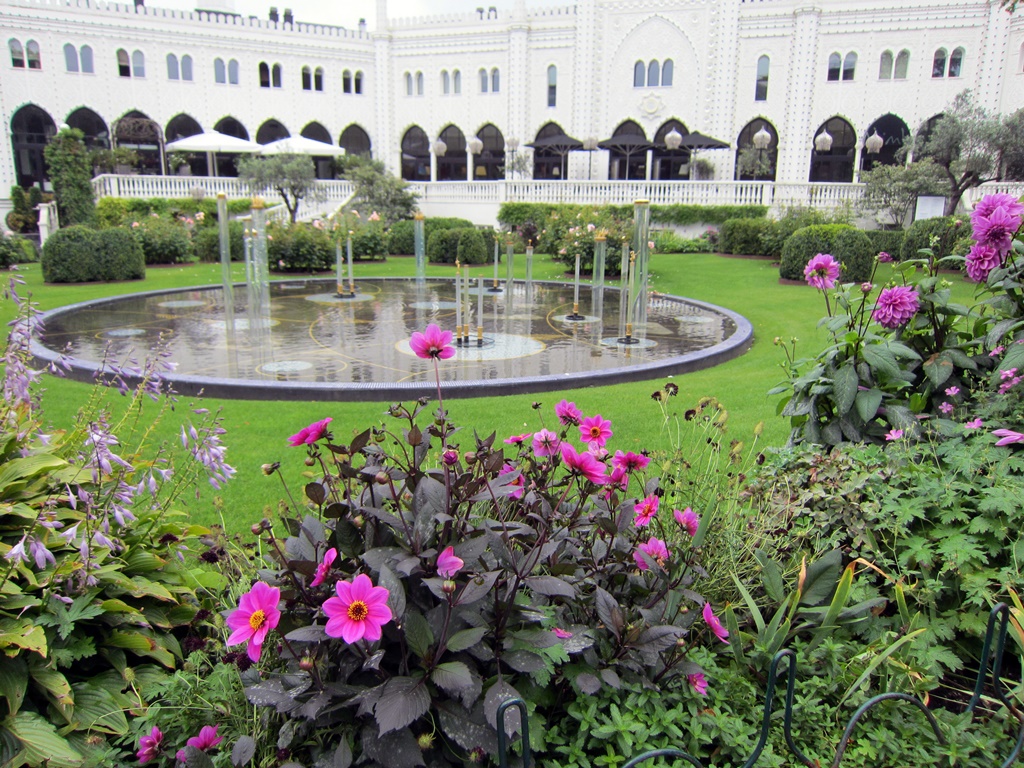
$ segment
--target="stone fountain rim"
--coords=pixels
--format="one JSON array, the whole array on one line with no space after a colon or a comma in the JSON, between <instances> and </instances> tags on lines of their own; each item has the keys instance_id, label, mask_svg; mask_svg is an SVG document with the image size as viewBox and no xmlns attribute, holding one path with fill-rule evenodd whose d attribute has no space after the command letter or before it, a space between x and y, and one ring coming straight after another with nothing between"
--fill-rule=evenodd
<instances>
[{"instance_id":1,"label":"stone fountain rim","mask_svg":"<svg viewBox=\"0 0 1024 768\"><path fill-rule=\"evenodd\" d=\"M734 322L736 329L728 338L708 348L665 359L623 368L557 375L465 381L442 382L442 393L448 397L488 397L500 394L517 395L637 382L698 371L738 358L751 347L754 339L753 326L746 318L729 309L695 299L668 294L656 294L660 297L679 301L724 315ZM323 402L391 402L436 396L435 382L363 382L359 383L258 381L172 374L164 377L181 396L203 396L220 399ZM224 288L223 283L183 288L160 289L89 300L46 311L36 316L37 323L69 312L93 308L122 300ZM101 373L112 375L117 371L111 366L77 358L69 358L72 369L65 375L72 380L91 382ZM48 366L62 360L62 355L39 342L33 328L29 351L38 363ZM293 281L336 283L335 278L294 277L271 281L276 285ZM367 277L363 281L415 282L415 277ZM142 377L122 374L121 378L132 388L141 383ZM534 284L564 286L565 282L535 279ZM619 291L621 287L605 285L605 289ZM245 287L245 283L232 283L233 287Z\"/></svg>"}]
</instances>

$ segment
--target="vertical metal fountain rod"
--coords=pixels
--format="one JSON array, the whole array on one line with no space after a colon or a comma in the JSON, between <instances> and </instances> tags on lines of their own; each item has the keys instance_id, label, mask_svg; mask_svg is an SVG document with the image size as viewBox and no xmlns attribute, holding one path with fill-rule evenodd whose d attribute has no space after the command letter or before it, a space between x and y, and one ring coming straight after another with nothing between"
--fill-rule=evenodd
<instances>
[{"instance_id":1,"label":"vertical metal fountain rod","mask_svg":"<svg viewBox=\"0 0 1024 768\"><path fill-rule=\"evenodd\" d=\"M483 346L483 307L484 279L482 275L478 279L477 312L477 346Z\"/></svg>"},{"instance_id":2,"label":"vertical metal fountain rod","mask_svg":"<svg viewBox=\"0 0 1024 768\"><path fill-rule=\"evenodd\" d=\"M495 293L501 292L501 289L498 284L499 278L499 239L496 234L494 246L494 266L493 283L489 291Z\"/></svg>"},{"instance_id":3,"label":"vertical metal fountain rod","mask_svg":"<svg viewBox=\"0 0 1024 768\"><path fill-rule=\"evenodd\" d=\"M636 241L635 251L637 256L637 283L633 298L636 303L634 310L634 319L641 336L646 336L647 317L649 298L648 291L649 263L650 201L645 199L639 199L634 202L634 230Z\"/></svg>"},{"instance_id":4,"label":"vertical metal fountain rod","mask_svg":"<svg viewBox=\"0 0 1024 768\"><path fill-rule=\"evenodd\" d=\"M571 315L567 315L566 319L576 322L584 320L584 316L580 315L579 308L580 269L581 255L578 250L575 256L574 279L574 295L573 310Z\"/></svg>"},{"instance_id":5,"label":"vertical metal fountain rod","mask_svg":"<svg viewBox=\"0 0 1024 768\"><path fill-rule=\"evenodd\" d=\"M533 245L527 245L525 250L526 268L526 282L531 284L533 279L532 272L533 254L534 256Z\"/></svg>"},{"instance_id":6,"label":"vertical metal fountain rod","mask_svg":"<svg viewBox=\"0 0 1024 768\"><path fill-rule=\"evenodd\" d=\"M343 259L341 243L336 240L336 296L339 298L347 298L344 285L343 274Z\"/></svg>"},{"instance_id":7,"label":"vertical metal fountain rod","mask_svg":"<svg viewBox=\"0 0 1024 768\"><path fill-rule=\"evenodd\" d=\"M354 283L353 266L352 237L354 233L354 230L349 230L346 246L347 254L348 278L348 283L349 293L353 298L356 292Z\"/></svg>"},{"instance_id":8,"label":"vertical metal fountain rod","mask_svg":"<svg viewBox=\"0 0 1024 768\"><path fill-rule=\"evenodd\" d=\"M506 277L506 291L510 293L512 290L512 286L514 277L513 270L513 242L510 236L506 244L506 256L507 260Z\"/></svg>"},{"instance_id":9,"label":"vertical metal fountain rod","mask_svg":"<svg viewBox=\"0 0 1024 768\"><path fill-rule=\"evenodd\" d=\"M463 289L463 297L466 304L465 322L463 326L463 340L465 345L468 346L470 341L470 330L472 311L472 298L470 290L470 277L468 264L464 270L463 277L464 282Z\"/></svg>"},{"instance_id":10,"label":"vertical metal fountain rod","mask_svg":"<svg viewBox=\"0 0 1024 768\"><path fill-rule=\"evenodd\" d=\"M462 303L460 274L461 268L460 262L456 259L455 266L455 293L456 315L456 324L455 339L457 345L462 345Z\"/></svg>"},{"instance_id":11,"label":"vertical metal fountain rod","mask_svg":"<svg viewBox=\"0 0 1024 768\"><path fill-rule=\"evenodd\" d=\"M416 278L419 283L424 283L426 275L425 240L425 218L423 212L416 212L414 215L414 249L416 268Z\"/></svg>"},{"instance_id":12,"label":"vertical metal fountain rod","mask_svg":"<svg viewBox=\"0 0 1024 768\"><path fill-rule=\"evenodd\" d=\"M226 194L221 192L217 194L217 212L218 220L220 257L225 308L229 324L232 322L234 311L233 287L231 277L231 258Z\"/></svg>"}]
</instances>

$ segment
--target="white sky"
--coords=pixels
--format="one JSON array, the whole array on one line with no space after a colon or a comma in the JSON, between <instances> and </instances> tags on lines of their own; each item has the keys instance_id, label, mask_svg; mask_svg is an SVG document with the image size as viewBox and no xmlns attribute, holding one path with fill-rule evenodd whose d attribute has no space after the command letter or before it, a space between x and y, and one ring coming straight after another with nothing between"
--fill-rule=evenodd
<instances>
[{"instance_id":1,"label":"white sky","mask_svg":"<svg viewBox=\"0 0 1024 768\"><path fill-rule=\"evenodd\" d=\"M360 17L366 18L369 29L373 31L376 21L376 0L364 0L357 2L350 0L226 0L228 5L237 13L267 18L270 6L276 6L281 13L286 8L291 8L297 20L309 23L323 23L355 28ZM388 15L392 18L472 11L479 7L496 6L500 11L511 7L511 0L388 0ZM208 8L225 5L224 0L146 0L147 6L189 10L199 7Z\"/></svg>"}]
</instances>

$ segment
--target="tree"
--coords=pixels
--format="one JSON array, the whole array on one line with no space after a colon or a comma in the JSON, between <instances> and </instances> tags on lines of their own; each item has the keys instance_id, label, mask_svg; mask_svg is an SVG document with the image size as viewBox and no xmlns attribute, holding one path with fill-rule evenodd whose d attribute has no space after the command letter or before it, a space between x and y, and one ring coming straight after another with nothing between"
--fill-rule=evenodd
<instances>
[{"instance_id":1,"label":"tree","mask_svg":"<svg viewBox=\"0 0 1024 768\"><path fill-rule=\"evenodd\" d=\"M952 215L956 210L964 193L969 189L998 178L1006 139L1000 118L989 114L985 109L975 104L969 89L957 95L945 113L929 128L927 123L919 129L913 141L908 143L912 146L915 158L931 158L943 172L948 182L948 195L945 214Z\"/></svg>"},{"instance_id":2,"label":"tree","mask_svg":"<svg viewBox=\"0 0 1024 768\"><path fill-rule=\"evenodd\" d=\"M1003 148L1000 177L1002 180L1017 181L1024 181L1024 107L1004 119L1001 128L1001 141Z\"/></svg>"},{"instance_id":3,"label":"tree","mask_svg":"<svg viewBox=\"0 0 1024 768\"><path fill-rule=\"evenodd\" d=\"M268 188L276 191L281 197L289 213L291 221L295 223L299 206L302 200L316 201L323 199L324 193L322 189L317 183L313 161L309 156L294 154L275 155L243 158L238 163L239 176L248 186L253 194L259 194Z\"/></svg>"},{"instance_id":4,"label":"tree","mask_svg":"<svg viewBox=\"0 0 1024 768\"><path fill-rule=\"evenodd\" d=\"M92 175L89 153L84 143L82 130L66 128L56 134L44 150L49 176L54 188L54 195L61 225L92 224L95 214L95 200L91 182Z\"/></svg>"},{"instance_id":5,"label":"tree","mask_svg":"<svg viewBox=\"0 0 1024 768\"><path fill-rule=\"evenodd\" d=\"M354 195L351 205L367 212L376 211L386 225L411 217L416 205L417 195L409 191L407 182L392 175L385 170L383 163L356 156L346 156L339 164L341 175L352 182L354 186Z\"/></svg>"},{"instance_id":6,"label":"tree","mask_svg":"<svg viewBox=\"0 0 1024 768\"><path fill-rule=\"evenodd\" d=\"M764 150L759 150L754 147L744 147L739 150L737 162L737 171L740 176L749 176L756 180L770 179L774 170L771 153Z\"/></svg>"},{"instance_id":7,"label":"tree","mask_svg":"<svg viewBox=\"0 0 1024 768\"><path fill-rule=\"evenodd\" d=\"M875 215L879 223L891 224L896 228L902 228L911 207L920 195L944 195L946 183L945 173L930 158L907 165L879 165L861 174L861 180L865 185L864 194L859 206L864 210Z\"/></svg>"}]
</instances>

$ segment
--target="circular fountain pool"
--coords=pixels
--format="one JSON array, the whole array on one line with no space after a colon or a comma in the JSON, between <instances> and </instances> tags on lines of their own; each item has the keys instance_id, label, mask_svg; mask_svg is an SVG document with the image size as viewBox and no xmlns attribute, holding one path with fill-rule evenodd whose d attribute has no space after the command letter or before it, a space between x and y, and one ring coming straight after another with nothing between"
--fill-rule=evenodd
<instances>
[{"instance_id":1,"label":"circular fountain pool","mask_svg":"<svg viewBox=\"0 0 1024 768\"><path fill-rule=\"evenodd\" d=\"M394 400L414 398L435 391L433 362L416 357L407 344L412 333L436 322L444 330L455 330L457 309L453 280L371 279L358 281L354 298L338 298L333 280L294 280L271 282L268 305L248 300L245 286L234 286L232 308L221 286L137 294L73 305L44 314L44 329L32 347L37 358L48 361L69 348L73 378L90 379L106 360L142 359L163 344L176 368L168 377L180 393L244 399L307 400ZM647 323L625 344L618 288L581 289L578 320L573 320L573 285L547 282L517 282L496 292L473 285L461 303L469 318L469 338L450 360L439 361L443 391L452 396L489 396L506 393L527 393L646 379L708 367L740 355L753 341L750 323L730 310L683 298L656 294L649 300Z\"/></svg>"}]
</instances>

